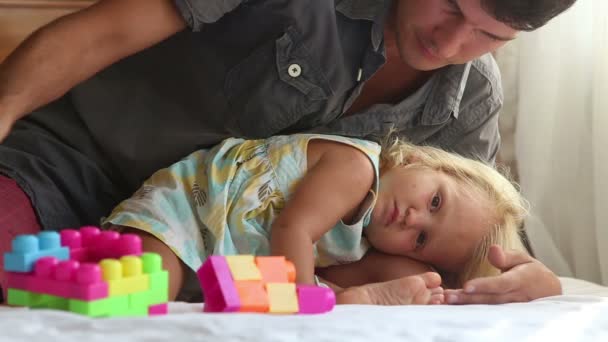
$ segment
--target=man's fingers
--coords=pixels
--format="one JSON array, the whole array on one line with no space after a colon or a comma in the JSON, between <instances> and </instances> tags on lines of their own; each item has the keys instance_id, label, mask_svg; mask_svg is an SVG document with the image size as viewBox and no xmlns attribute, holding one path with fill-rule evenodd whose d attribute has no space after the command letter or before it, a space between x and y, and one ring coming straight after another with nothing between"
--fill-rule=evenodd
<instances>
[{"instance_id":1,"label":"man's fingers","mask_svg":"<svg viewBox=\"0 0 608 342\"><path fill-rule=\"evenodd\" d=\"M500 246L496 245L492 245L489 251L488 258L491 264L504 272L516 266L534 261L534 259L530 256L524 252L516 251L507 251L503 250Z\"/></svg>"},{"instance_id":2,"label":"man's fingers","mask_svg":"<svg viewBox=\"0 0 608 342\"><path fill-rule=\"evenodd\" d=\"M523 302L528 301L526 297L516 292L512 292L501 294L469 294L465 293L461 290L447 290L444 294L444 300L446 304L458 305L469 304L500 304L516 302Z\"/></svg>"},{"instance_id":3,"label":"man's fingers","mask_svg":"<svg viewBox=\"0 0 608 342\"><path fill-rule=\"evenodd\" d=\"M477 278L466 282L463 287L463 292L470 294L502 294L517 290L519 282L516 275L508 272L497 276Z\"/></svg>"}]
</instances>

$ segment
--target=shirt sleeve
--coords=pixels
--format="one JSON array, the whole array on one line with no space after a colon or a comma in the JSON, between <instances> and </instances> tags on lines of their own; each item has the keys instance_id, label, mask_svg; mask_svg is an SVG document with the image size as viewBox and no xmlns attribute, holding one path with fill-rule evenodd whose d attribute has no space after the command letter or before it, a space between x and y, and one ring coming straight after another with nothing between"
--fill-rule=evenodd
<instances>
[{"instance_id":1,"label":"shirt sleeve","mask_svg":"<svg viewBox=\"0 0 608 342\"><path fill-rule=\"evenodd\" d=\"M194 31L200 31L200 30L204 24L212 23L217 21L225 14L233 10L241 4L245 0L174 0L175 5L186 22L189 27Z\"/></svg>"}]
</instances>

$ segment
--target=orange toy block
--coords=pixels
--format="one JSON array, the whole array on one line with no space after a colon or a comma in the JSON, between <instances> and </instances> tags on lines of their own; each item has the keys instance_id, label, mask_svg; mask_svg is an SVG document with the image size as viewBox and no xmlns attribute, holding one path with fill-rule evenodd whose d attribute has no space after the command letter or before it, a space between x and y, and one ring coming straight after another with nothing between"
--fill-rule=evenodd
<instances>
[{"instance_id":1,"label":"orange toy block","mask_svg":"<svg viewBox=\"0 0 608 342\"><path fill-rule=\"evenodd\" d=\"M296 283L267 283L266 288L269 299L269 313L296 313L299 311L298 298L296 290Z\"/></svg>"},{"instance_id":2,"label":"orange toy block","mask_svg":"<svg viewBox=\"0 0 608 342\"><path fill-rule=\"evenodd\" d=\"M262 280L261 274L255 263L253 255L233 255L231 256L225 256L226 262L227 262L231 272L232 276L235 281Z\"/></svg>"},{"instance_id":3,"label":"orange toy block","mask_svg":"<svg viewBox=\"0 0 608 342\"><path fill-rule=\"evenodd\" d=\"M265 283L280 283L295 282L296 275L295 268L292 262L288 261L284 256L266 256L264 257L256 257L255 262L262 275L262 278Z\"/></svg>"},{"instance_id":4,"label":"orange toy block","mask_svg":"<svg viewBox=\"0 0 608 342\"><path fill-rule=\"evenodd\" d=\"M244 312L268 312L269 308L269 300L263 282L259 281L236 281L235 285L240 301L240 305L239 311Z\"/></svg>"}]
</instances>

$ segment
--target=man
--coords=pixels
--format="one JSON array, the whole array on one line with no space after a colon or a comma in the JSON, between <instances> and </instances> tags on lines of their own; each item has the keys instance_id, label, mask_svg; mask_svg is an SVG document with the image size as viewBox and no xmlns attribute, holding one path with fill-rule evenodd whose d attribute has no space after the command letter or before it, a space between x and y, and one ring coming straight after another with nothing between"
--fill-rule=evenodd
<instances>
[{"instance_id":1,"label":"man","mask_svg":"<svg viewBox=\"0 0 608 342\"><path fill-rule=\"evenodd\" d=\"M427 143L492 162L500 145L496 117L503 101L499 73L489 53L517 36L519 30L533 30L568 8L576 0L335 0L269 0L265 1L209 0L106 0L42 28L25 41L0 67L0 168L0 212L7 213L0 226L17 230L31 228L17 226L37 222L46 230L97 223L119 201L129 195L151 173L202 147L210 146L229 136L258 137L304 131L313 131L379 139L392 129L416 143ZM492 253L491 261L506 272L500 277L472 284L476 291L449 293L454 303L519 301L559 293L559 282L546 267L527 256L514 253ZM6 228L2 228L0 240L9 241ZM543 284L532 289L530 283Z\"/></svg>"}]
</instances>

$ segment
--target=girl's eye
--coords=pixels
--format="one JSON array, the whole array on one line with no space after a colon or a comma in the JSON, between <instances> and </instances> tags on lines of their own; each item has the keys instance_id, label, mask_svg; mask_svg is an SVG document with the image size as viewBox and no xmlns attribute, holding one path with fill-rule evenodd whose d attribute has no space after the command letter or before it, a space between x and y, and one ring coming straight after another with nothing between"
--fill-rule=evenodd
<instances>
[{"instance_id":1,"label":"girl's eye","mask_svg":"<svg viewBox=\"0 0 608 342\"><path fill-rule=\"evenodd\" d=\"M427 238L427 236L426 232L420 232L416 240L416 247L414 248L418 249L424 246L426 242Z\"/></svg>"},{"instance_id":2,"label":"girl's eye","mask_svg":"<svg viewBox=\"0 0 608 342\"><path fill-rule=\"evenodd\" d=\"M439 194L435 194L432 199L431 204L431 211L435 211L439 209L441 205L441 198Z\"/></svg>"}]
</instances>

